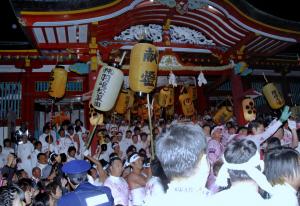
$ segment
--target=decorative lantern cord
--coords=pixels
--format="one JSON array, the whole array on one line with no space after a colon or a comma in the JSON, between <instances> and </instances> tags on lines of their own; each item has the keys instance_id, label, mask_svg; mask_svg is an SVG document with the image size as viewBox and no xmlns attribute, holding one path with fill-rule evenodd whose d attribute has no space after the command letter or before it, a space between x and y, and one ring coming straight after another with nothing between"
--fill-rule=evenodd
<instances>
[{"instance_id":1,"label":"decorative lantern cord","mask_svg":"<svg viewBox=\"0 0 300 206\"><path fill-rule=\"evenodd\" d=\"M152 105L150 103L149 94L147 94L147 102L148 114L149 124L150 134L151 150L151 156L152 160L153 160L155 156L154 145L153 137L152 128L152 120L151 115Z\"/></svg>"},{"instance_id":2,"label":"decorative lantern cord","mask_svg":"<svg viewBox=\"0 0 300 206\"><path fill-rule=\"evenodd\" d=\"M121 66L125 57L125 56L127 52L125 50L122 55L121 59L119 63L119 66Z\"/></svg>"},{"instance_id":3,"label":"decorative lantern cord","mask_svg":"<svg viewBox=\"0 0 300 206\"><path fill-rule=\"evenodd\" d=\"M173 86L173 87L177 87L176 77L174 73L171 71L170 70L169 79L169 84Z\"/></svg>"},{"instance_id":4,"label":"decorative lantern cord","mask_svg":"<svg viewBox=\"0 0 300 206\"><path fill-rule=\"evenodd\" d=\"M52 128L52 119L54 115L53 116L54 110L53 112L54 108L54 105L55 103L53 99L50 100L51 104L50 119L50 131ZM48 140L50 139L51 131L48 136L49 139ZM49 140L48 142L50 142ZM50 149L49 147L48 149ZM50 145L49 146L50 148Z\"/></svg>"},{"instance_id":5,"label":"decorative lantern cord","mask_svg":"<svg viewBox=\"0 0 300 206\"><path fill-rule=\"evenodd\" d=\"M200 75L199 73L197 80L198 78L198 86L200 87L203 85L201 84L206 85L207 83L207 81L205 77L204 76L203 72L201 70Z\"/></svg>"},{"instance_id":6,"label":"decorative lantern cord","mask_svg":"<svg viewBox=\"0 0 300 206\"><path fill-rule=\"evenodd\" d=\"M263 71L263 76L266 82L267 84L268 82L268 81Z\"/></svg>"}]
</instances>

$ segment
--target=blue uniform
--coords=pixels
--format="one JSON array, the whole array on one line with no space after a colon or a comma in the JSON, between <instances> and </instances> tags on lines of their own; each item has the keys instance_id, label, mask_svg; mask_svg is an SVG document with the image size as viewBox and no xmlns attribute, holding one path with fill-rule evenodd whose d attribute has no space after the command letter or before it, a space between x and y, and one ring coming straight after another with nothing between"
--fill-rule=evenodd
<instances>
[{"instance_id":1,"label":"blue uniform","mask_svg":"<svg viewBox=\"0 0 300 206\"><path fill-rule=\"evenodd\" d=\"M111 191L108 187L102 186L95 186L87 182L84 182L79 185L74 191L62 196L59 200L57 206L113 206L114 204L114 200L112 196Z\"/></svg>"}]
</instances>

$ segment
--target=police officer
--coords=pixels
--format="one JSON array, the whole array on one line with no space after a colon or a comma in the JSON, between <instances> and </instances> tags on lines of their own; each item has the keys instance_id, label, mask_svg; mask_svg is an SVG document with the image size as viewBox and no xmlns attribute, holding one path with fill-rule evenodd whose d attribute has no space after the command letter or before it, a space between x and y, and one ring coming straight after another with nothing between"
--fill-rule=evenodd
<instances>
[{"instance_id":1,"label":"police officer","mask_svg":"<svg viewBox=\"0 0 300 206\"><path fill-rule=\"evenodd\" d=\"M57 205L60 206L114 206L114 200L112 196L111 191L108 187L102 186L95 186L91 184L87 181L87 173L91 166L87 161L83 160L73 160L68 162L62 167L62 171L66 174L69 183L74 190L74 191L62 196L59 200Z\"/></svg>"}]
</instances>

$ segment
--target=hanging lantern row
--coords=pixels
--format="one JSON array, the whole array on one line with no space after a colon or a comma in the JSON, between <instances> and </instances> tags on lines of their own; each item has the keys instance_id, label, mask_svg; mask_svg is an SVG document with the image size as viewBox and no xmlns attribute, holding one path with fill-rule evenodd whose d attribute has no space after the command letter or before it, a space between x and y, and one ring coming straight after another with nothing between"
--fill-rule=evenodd
<instances>
[{"instance_id":1,"label":"hanging lantern row","mask_svg":"<svg viewBox=\"0 0 300 206\"><path fill-rule=\"evenodd\" d=\"M55 60L64 61L77 60L79 59L77 55L71 54L67 55L62 55L56 56L58 55L41 56L35 55L37 56L33 56L15 55L0 55L0 60L6 61L15 60L23 60L27 59L34 60L39 60L48 61Z\"/></svg>"},{"instance_id":2,"label":"hanging lantern row","mask_svg":"<svg viewBox=\"0 0 300 206\"><path fill-rule=\"evenodd\" d=\"M181 58L181 61L184 62L197 62L206 63L204 62L210 63L211 61L212 60L208 58L202 59L204 58L198 59L200 58Z\"/></svg>"}]
</instances>

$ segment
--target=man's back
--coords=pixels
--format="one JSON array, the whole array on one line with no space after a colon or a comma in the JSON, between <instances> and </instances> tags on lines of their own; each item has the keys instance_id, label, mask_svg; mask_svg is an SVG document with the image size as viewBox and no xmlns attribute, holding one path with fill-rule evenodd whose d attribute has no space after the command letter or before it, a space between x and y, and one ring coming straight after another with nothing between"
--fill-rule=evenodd
<instances>
[{"instance_id":1,"label":"man's back","mask_svg":"<svg viewBox=\"0 0 300 206\"><path fill-rule=\"evenodd\" d=\"M228 189L222 191L211 196L207 199L206 205L209 206L213 206L217 205L222 206L241 206L239 205L248 206L254 206L252 205L261 206L268 205L268 201L264 200L260 195L257 190L257 186L256 186L252 183L241 183Z\"/></svg>"},{"instance_id":2,"label":"man's back","mask_svg":"<svg viewBox=\"0 0 300 206\"><path fill-rule=\"evenodd\" d=\"M58 202L58 206L109 206L113 206L114 202L111 192L111 191L108 187L102 186L98 187L91 184L87 182L81 184L76 188L74 192L71 192L63 196L62 197Z\"/></svg>"}]
</instances>

